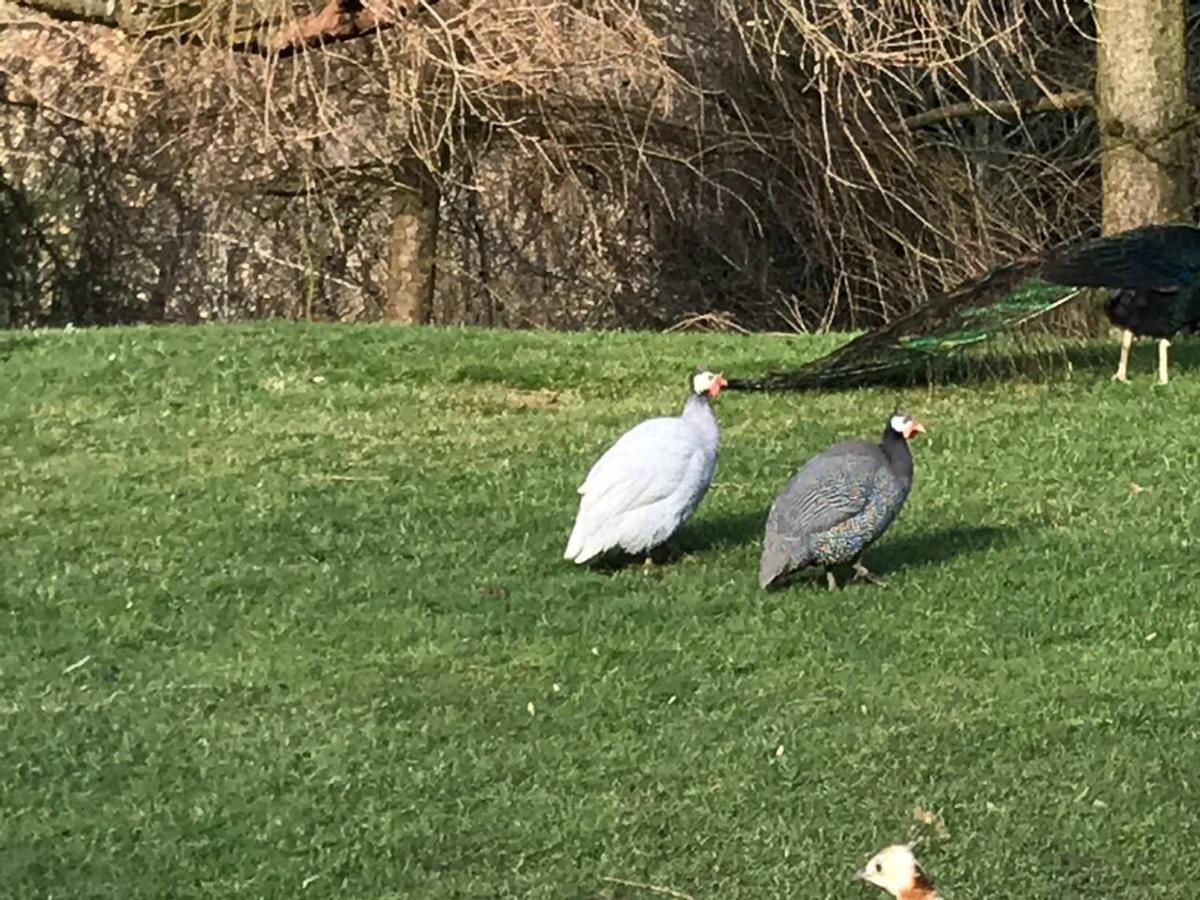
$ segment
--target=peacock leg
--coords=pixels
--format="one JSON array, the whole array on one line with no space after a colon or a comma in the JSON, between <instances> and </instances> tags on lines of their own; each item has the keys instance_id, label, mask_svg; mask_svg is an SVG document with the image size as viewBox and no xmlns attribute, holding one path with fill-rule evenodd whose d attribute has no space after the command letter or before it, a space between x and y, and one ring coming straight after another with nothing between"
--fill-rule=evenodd
<instances>
[{"instance_id":1,"label":"peacock leg","mask_svg":"<svg viewBox=\"0 0 1200 900\"><path fill-rule=\"evenodd\" d=\"M1158 346L1159 352L1159 361L1158 384L1165 385L1168 383L1168 349L1170 345L1170 340L1161 339Z\"/></svg>"},{"instance_id":2,"label":"peacock leg","mask_svg":"<svg viewBox=\"0 0 1200 900\"><path fill-rule=\"evenodd\" d=\"M1116 373L1112 376L1112 380L1127 383L1128 381L1127 373L1130 350L1133 340L1133 333L1127 329L1122 331L1121 350L1119 364Z\"/></svg>"},{"instance_id":3,"label":"peacock leg","mask_svg":"<svg viewBox=\"0 0 1200 900\"><path fill-rule=\"evenodd\" d=\"M826 568L825 573L828 590L833 591L837 590L838 586L835 574L831 568Z\"/></svg>"},{"instance_id":4,"label":"peacock leg","mask_svg":"<svg viewBox=\"0 0 1200 900\"><path fill-rule=\"evenodd\" d=\"M856 577L878 586L885 586L886 582L881 578L868 570L862 563L856 561L853 565L853 570Z\"/></svg>"}]
</instances>

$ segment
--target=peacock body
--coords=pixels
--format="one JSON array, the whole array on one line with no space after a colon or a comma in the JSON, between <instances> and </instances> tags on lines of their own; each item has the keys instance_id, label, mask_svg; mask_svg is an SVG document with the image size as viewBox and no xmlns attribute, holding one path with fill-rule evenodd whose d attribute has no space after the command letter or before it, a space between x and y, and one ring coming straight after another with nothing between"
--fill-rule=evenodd
<instances>
[{"instance_id":1,"label":"peacock body","mask_svg":"<svg viewBox=\"0 0 1200 900\"><path fill-rule=\"evenodd\" d=\"M1123 329L1121 356L1114 380L1126 381L1130 346L1134 335L1159 338L1159 383L1168 382L1167 353L1170 339L1179 333L1190 333L1200 329L1200 229L1189 225L1172 224L1147 226L1093 241L1051 257L1043 268L1047 277L1082 285L1109 288L1108 314L1111 321Z\"/></svg>"}]
</instances>

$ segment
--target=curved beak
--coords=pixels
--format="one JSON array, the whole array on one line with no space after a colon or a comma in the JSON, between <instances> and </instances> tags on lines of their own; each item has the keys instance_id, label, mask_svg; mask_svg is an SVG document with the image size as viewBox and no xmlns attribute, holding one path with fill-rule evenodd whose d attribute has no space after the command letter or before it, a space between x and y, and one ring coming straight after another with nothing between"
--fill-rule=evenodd
<instances>
[{"instance_id":1,"label":"curved beak","mask_svg":"<svg viewBox=\"0 0 1200 900\"><path fill-rule=\"evenodd\" d=\"M922 434L926 432L925 426L920 422L913 419L904 436L906 440L911 438L916 434Z\"/></svg>"},{"instance_id":2,"label":"curved beak","mask_svg":"<svg viewBox=\"0 0 1200 900\"><path fill-rule=\"evenodd\" d=\"M866 880L867 876L867 871L866 867L864 867L855 872L852 880Z\"/></svg>"}]
</instances>

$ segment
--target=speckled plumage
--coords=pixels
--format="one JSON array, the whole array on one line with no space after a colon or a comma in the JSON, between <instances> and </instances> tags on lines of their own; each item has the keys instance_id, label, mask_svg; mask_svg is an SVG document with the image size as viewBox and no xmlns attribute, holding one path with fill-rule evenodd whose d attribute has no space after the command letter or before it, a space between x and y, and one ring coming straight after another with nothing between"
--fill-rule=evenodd
<instances>
[{"instance_id":1,"label":"speckled plumage","mask_svg":"<svg viewBox=\"0 0 1200 900\"><path fill-rule=\"evenodd\" d=\"M912 458L906 440L889 426L881 443L854 441L835 444L811 459L795 474L775 500L768 515L760 571L760 584L765 588L793 571L812 566L829 567L856 563L864 551L886 531L901 510L911 489L913 475Z\"/></svg>"}]
</instances>

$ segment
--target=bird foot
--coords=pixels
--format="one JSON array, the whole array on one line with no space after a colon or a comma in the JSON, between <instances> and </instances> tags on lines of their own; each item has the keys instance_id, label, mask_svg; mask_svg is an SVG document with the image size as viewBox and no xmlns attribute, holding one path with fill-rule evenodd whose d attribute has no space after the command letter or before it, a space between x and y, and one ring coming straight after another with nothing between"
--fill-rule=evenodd
<instances>
[{"instance_id":1,"label":"bird foot","mask_svg":"<svg viewBox=\"0 0 1200 900\"><path fill-rule=\"evenodd\" d=\"M1129 380L1126 373L1122 371L1117 371L1111 378L1112 381L1128 384Z\"/></svg>"},{"instance_id":2,"label":"bird foot","mask_svg":"<svg viewBox=\"0 0 1200 900\"><path fill-rule=\"evenodd\" d=\"M853 568L855 577L861 579L878 586L886 586L886 581L873 573L860 563L856 563Z\"/></svg>"},{"instance_id":3,"label":"bird foot","mask_svg":"<svg viewBox=\"0 0 1200 900\"><path fill-rule=\"evenodd\" d=\"M838 586L836 576L832 570L826 569L825 573L827 586L828 590L833 591L837 590Z\"/></svg>"},{"instance_id":4,"label":"bird foot","mask_svg":"<svg viewBox=\"0 0 1200 900\"><path fill-rule=\"evenodd\" d=\"M642 551L639 555L643 558L642 567L646 571L656 568L661 568L679 560L683 555L672 545L665 543L658 545L647 551Z\"/></svg>"}]
</instances>

